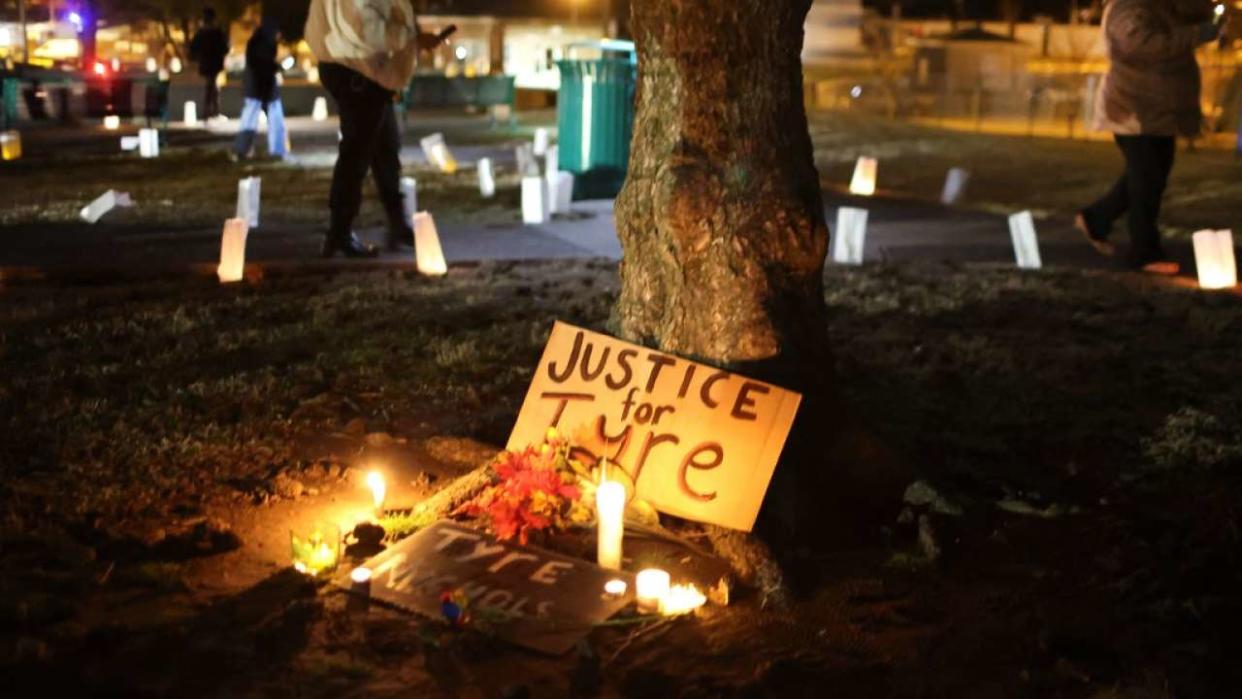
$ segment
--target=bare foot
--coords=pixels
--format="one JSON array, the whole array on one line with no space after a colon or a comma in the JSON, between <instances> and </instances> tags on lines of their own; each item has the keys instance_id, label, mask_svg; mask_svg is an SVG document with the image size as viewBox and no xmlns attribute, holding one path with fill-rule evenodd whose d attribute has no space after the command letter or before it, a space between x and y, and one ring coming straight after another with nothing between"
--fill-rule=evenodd
<instances>
[{"instance_id":1,"label":"bare foot","mask_svg":"<svg viewBox=\"0 0 1242 699\"><path fill-rule=\"evenodd\" d=\"M1115 253L1115 246L1106 240L1096 238L1092 236L1087 226L1084 218L1081 214L1077 214L1074 220L1074 227L1080 231L1090 245L1100 254L1106 256L1113 256Z\"/></svg>"},{"instance_id":2,"label":"bare foot","mask_svg":"<svg viewBox=\"0 0 1242 699\"><path fill-rule=\"evenodd\" d=\"M1165 276L1174 276L1178 274L1180 270L1180 266L1177 262L1169 261L1155 261L1142 266L1142 271L1146 273Z\"/></svg>"}]
</instances>

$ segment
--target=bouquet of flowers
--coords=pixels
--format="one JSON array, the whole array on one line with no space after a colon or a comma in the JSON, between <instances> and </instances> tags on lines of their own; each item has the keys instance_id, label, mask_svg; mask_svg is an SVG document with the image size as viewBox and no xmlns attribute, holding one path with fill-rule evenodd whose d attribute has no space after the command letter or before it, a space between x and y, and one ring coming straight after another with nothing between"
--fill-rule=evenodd
<instances>
[{"instance_id":1,"label":"bouquet of flowers","mask_svg":"<svg viewBox=\"0 0 1242 699\"><path fill-rule=\"evenodd\" d=\"M523 545L527 543L531 533L592 524L594 520L594 509L583 496L582 475L591 471L571 457L571 445L554 430L550 430L544 443L518 452L505 451L498 455L492 465L497 481L458 509L457 513L486 519L493 533L502 541L516 536Z\"/></svg>"}]
</instances>

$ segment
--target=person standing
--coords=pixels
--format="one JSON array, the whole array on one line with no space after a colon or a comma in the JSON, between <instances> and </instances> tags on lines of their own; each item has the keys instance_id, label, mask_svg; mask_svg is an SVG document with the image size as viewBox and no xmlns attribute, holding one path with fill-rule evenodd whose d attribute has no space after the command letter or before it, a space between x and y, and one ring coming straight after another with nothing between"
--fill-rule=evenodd
<instances>
[{"instance_id":1,"label":"person standing","mask_svg":"<svg viewBox=\"0 0 1242 699\"><path fill-rule=\"evenodd\" d=\"M413 244L411 222L406 221L400 189L400 138L393 106L399 92L407 87L415 69L418 50L434 48L446 37L420 32L410 0L384 0L366 5L344 0L312 0L304 36L319 63L320 81L338 105L340 140L329 196L330 221L321 252L327 258L339 252L348 257L373 257L378 250L361 242L351 228L361 206L363 181L370 170L388 221L388 249Z\"/></svg>"},{"instance_id":2,"label":"person standing","mask_svg":"<svg viewBox=\"0 0 1242 699\"><path fill-rule=\"evenodd\" d=\"M1223 19L1193 23L1182 22L1176 11L1175 0L1107 0L1101 27L1111 65L1099 88L1094 124L1097 129L1112 132L1125 161L1124 172L1105 195L1079 212L1074 224L1100 253L1111 256L1116 251L1108 239L1113 223L1125 213L1130 234L1130 262L1133 267L1154 274L1175 275L1180 267L1165 255L1158 226L1161 202L1174 159L1177 136L1196 137L1203 125L1200 107L1200 77L1194 49L1217 38L1223 29Z\"/></svg>"},{"instance_id":3,"label":"person standing","mask_svg":"<svg viewBox=\"0 0 1242 699\"><path fill-rule=\"evenodd\" d=\"M216 14L213 8L209 6L202 10L202 24L192 39L189 50L191 58L197 62L199 75L205 79L204 118L219 117L219 89L217 79L224 67L224 61L229 51L228 40L224 31L216 25Z\"/></svg>"},{"instance_id":4,"label":"person standing","mask_svg":"<svg viewBox=\"0 0 1242 699\"><path fill-rule=\"evenodd\" d=\"M238 132L234 146L234 152L239 159L248 157L253 147L257 132L260 112L267 114L268 154L275 158L284 158L286 154L285 128L282 102L280 98L277 76L280 71L277 55L280 32L275 20L265 16L246 45L246 64L243 85L245 99Z\"/></svg>"}]
</instances>

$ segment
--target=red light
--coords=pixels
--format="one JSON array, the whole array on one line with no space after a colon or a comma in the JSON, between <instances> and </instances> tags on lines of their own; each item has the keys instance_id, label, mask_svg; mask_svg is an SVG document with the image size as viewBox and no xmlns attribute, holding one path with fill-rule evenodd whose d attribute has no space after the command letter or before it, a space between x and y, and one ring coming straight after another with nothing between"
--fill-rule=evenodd
<instances>
[{"instance_id":1,"label":"red light","mask_svg":"<svg viewBox=\"0 0 1242 699\"><path fill-rule=\"evenodd\" d=\"M105 64L101 62L96 62L93 67L94 73L100 76L105 76L107 73L107 68Z\"/></svg>"}]
</instances>

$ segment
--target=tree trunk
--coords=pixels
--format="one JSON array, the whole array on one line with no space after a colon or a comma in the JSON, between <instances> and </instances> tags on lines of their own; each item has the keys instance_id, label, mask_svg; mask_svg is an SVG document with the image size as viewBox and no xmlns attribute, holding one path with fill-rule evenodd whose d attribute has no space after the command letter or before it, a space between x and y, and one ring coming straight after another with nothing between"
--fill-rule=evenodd
<instances>
[{"instance_id":1,"label":"tree trunk","mask_svg":"<svg viewBox=\"0 0 1242 699\"><path fill-rule=\"evenodd\" d=\"M829 469L834 462L865 471L873 466L852 457L877 450L853 443L845 447L847 458L831 454L851 440L839 438L843 413L836 402L823 289L823 270L828 234L803 101L801 54L804 22L812 0L631 0L631 25L640 58L636 113L627 180L616 202L617 226L623 249L622 290L613 317L614 332L633 341L750 375L802 392L805 401L766 499L759 528L778 520L778 529L810 534L806 519L816 517L822 528L824 509L835 498L864 501L842 481L847 469ZM822 485L831 473L827 501Z\"/></svg>"},{"instance_id":2,"label":"tree trunk","mask_svg":"<svg viewBox=\"0 0 1242 699\"><path fill-rule=\"evenodd\" d=\"M633 0L631 25L640 55L636 115L628 178L617 202L618 228L623 248L622 289L615 316L622 335L675 353L725 365L761 364L785 383L823 387L830 367L822 275L828 236L804 109L800 58L803 25L811 0Z\"/></svg>"}]
</instances>

